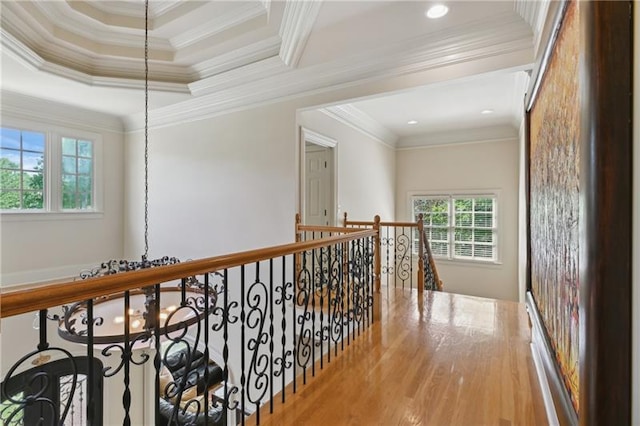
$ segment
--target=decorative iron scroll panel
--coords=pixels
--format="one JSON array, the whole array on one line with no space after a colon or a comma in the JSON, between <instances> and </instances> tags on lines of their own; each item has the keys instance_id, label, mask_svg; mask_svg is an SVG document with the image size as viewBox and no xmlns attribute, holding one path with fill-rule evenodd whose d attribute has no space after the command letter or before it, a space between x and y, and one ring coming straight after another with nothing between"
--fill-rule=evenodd
<instances>
[{"instance_id":1,"label":"decorative iron scroll panel","mask_svg":"<svg viewBox=\"0 0 640 426\"><path fill-rule=\"evenodd\" d=\"M329 362L343 351L371 324L373 316L373 237L368 237L285 256L247 264L173 282L162 283L136 291L77 303L66 307L39 312L40 339L35 350L16 362L7 379L30 359L40 359L44 366L64 358L74 359L70 351L86 351L88 358L99 363L101 367L88 373L67 373L61 401L72 401L82 388L84 409L68 404L61 408L55 399L42 402L51 407L42 424L70 424L70 418L83 417L81 424L103 424L103 416L93 403L103 398L96 390L96 383L109 390L112 381L121 384L122 393L119 406L105 410L108 422L129 425L143 420L136 417L132 407L152 404L155 419L143 419L146 424L169 425L206 424L210 425L245 424L245 417L254 413L258 421L279 402L284 403L289 392L295 392ZM6 392L3 384L2 401L3 422L10 416L16 419L28 412L23 408L41 396L36 390ZM155 394L132 392L132 381L141 369L154 372ZM58 324L58 332L67 342L60 348L51 348L46 323L54 321ZM117 304L118 316L101 316L105 303ZM115 334L102 330L117 321L123 333ZM36 373L24 378L27 383L36 379ZM140 298L144 298L144 308L139 310Z\"/></svg>"}]
</instances>

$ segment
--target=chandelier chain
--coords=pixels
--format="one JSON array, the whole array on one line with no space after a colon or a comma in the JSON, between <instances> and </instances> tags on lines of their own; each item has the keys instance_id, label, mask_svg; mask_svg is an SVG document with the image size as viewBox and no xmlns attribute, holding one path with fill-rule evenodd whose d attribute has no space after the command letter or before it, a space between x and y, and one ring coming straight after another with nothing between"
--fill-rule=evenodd
<instances>
[{"instance_id":1,"label":"chandelier chain","mask_svg":"<svg viewBox=\"0 0 640 426\"><path fill-rule=\"evenodd\" d=\"M148 225L149 221L148 202L148 194L149 190L148 179L148 162L149 158L148 137L148 128L149 108L148 101L149 97L148 78L149 71L148 62L149 51L148 40L148 26L149 0L145 0L145 38L144 55L145 77L145 113L144 136L144 193L145 197L144 202L144 254L143 259L147 260L149 247L148 240Z\"/></svg>"}]
</instances>

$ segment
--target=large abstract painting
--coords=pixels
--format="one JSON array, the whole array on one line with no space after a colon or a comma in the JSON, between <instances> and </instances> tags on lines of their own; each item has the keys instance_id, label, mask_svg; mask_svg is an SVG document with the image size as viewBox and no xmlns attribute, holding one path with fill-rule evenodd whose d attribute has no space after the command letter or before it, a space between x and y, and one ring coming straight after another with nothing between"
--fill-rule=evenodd
<instances>
[{"instance_id":1,"label":"large abstract painting","mask_svg":"<svg viewBox=\"0 0 640 426\"><path fill-rule=\"evenodd\" d=\"M531 282L531 289L556 357L556 361L576 412L578 412L579 390L579 324L578 307L579 275L578 271L579 241L579 186L580 144L579 140L580 120L578 80L579 40L579 1L572 1L567 7L562 25L536 100L530 114L530 182Z\"/></svg>"}]
</instances>

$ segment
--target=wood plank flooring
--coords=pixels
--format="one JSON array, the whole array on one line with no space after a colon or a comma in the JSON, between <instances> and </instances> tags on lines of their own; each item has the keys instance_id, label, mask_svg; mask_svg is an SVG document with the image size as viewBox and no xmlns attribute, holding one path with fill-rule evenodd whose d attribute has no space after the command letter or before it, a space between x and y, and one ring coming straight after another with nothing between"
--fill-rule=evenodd
<instances>
[{"instance_id":1,"label":"wood plank flooring","mask_svg":"<svg viewBox=\"0 0 640 426\"><path fill-rule=\"evenodd\" d=\"M530 332L525 306L514 302L492 300L441 292L425 292L424 300L419 302L415 291L389 289L389 296L382 295L382 319L352 342L350 347L320 370L293 394L287 389L285 405L276 395L273 414L269 414L269 404L262 407L260 425L500 425L545 425L547 421L529 346ZM245 424L252 425L257 421L252 416Z\"/></svg>"}]
</instances>

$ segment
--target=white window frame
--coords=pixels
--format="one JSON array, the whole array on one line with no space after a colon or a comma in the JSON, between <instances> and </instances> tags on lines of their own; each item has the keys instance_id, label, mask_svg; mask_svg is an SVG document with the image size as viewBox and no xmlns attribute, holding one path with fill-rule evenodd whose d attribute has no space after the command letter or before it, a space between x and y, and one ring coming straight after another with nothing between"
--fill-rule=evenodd
<instances>
[{"instance_id":1,"label":"white window frame","mask_svg":"<svg viewBox=\"0 0 640 426\"><path fill-rule=\"evenodd\" d=\"M448 262L480 264L489 265L493 264L498 265L502 264L500 245L503 237L499 219L500 207L500 190L492 189L494 190L459 190L437 191L425 191L409 192L408 198L410 221L415 221L413 207L415 198L444 199L448 199L448 206L449 222L447 229L449 252L447 256L434 254L434 258ZM461 198L492 198L494 201L494 218L492 230L494 234L494 257L491 259L460 256L455 256L455 214L453 200Z\"/></svg>"},{"instance_id":2,"label":"white window frame","mask_svg":"<svg viewBox=\"0 0 640 426\"><path fill-rule=\"evenodd\" d=\"M99 218L103 217L103 143L101 134L88 131L33 121L7 117L3 117L1 126L5 128L11 128L23 131L31 131L45 134L44 173L45 184L44 193L44 209L14 209L0 210L1 221L19 221L30 220L82 218L86 219ZM93 141L93 207L89 209L62 209L62 142L63 137Z\"/></svg>"}]
</instances>

